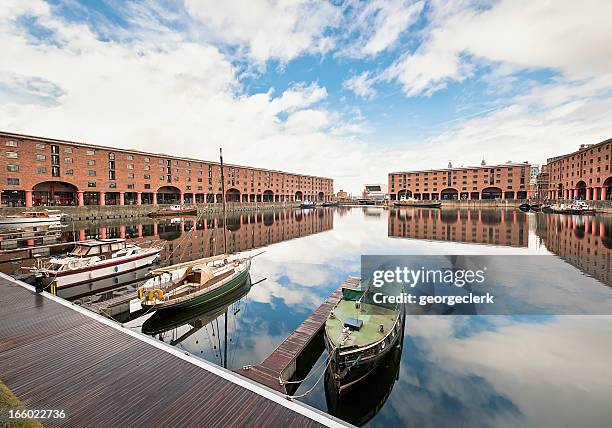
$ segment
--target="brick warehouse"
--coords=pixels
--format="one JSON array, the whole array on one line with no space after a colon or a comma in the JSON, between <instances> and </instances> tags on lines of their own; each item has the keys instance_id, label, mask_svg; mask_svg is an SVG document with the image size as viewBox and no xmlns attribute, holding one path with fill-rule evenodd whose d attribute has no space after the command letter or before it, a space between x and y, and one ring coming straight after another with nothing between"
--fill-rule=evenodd
<instances>
[{"instance_id":1,"label":"brick warehouse","mask_svg":"<svg viewBox=\"0 0 612 428\"><path fill-rule=\"evenodd\" d=\"M548 172L547 195L548 199L570 199L597 200L612 200L612 138L596 144L583 145L575 152L548 159L546 167Z\"/></svg>"},{"instance_id":2,"label":"brick warehouse","mask_svg":"<svg viewBox=\"0 0 612 428\"><path fill-rule=\"evenodd\" d=\"M174 203L218 203L222 200L219 163L195 159L46 138L4 132L0 132L1 157L3 164L0 170L0 181L2 185L2 206L97 205L159 204ZM330 200L333 196L333 179L229 164L224 164L226 198L227 202L290 202L304 200Z\"/></svg>"},{"instance_id":3,"label":"brick warehouse","mask_svg":"<svg viewBox=\"0 0 612 428\"><path fill-rule=\"evenodd\" d=\"M416 199L435 200L439 199L444 200L515 199L526 199L532 196L533 190L530 185L531 167L530 163L509 163L501 165L486 165L484 159L479 167L467 167L453 168L451 163L444 169L395 172L389 174L389 192L390 200L397 200L403 197L412 197Z\"/></svg>"}]
</instances>

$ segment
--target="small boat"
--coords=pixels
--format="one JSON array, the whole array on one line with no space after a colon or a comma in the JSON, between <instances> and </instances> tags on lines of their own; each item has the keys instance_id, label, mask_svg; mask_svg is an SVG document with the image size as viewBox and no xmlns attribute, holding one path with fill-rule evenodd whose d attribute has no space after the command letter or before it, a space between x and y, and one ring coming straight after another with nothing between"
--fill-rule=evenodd
<instances>
[{"instance_id":1,"label":"small boat","mask_svg":"<svg viewBox=\"0 0 612 428\"><path fill-rule=\"evenodd\" d=\"M327 202L323 202L321 205L324 207L335 207L339 206L339 202L329 201Z\"/></svg>"},{"instance_id":2,"label":"small boat","mask_svg":"<svg viewBox=\"0 0 612 428\"><path fill-rule=\"evenodd\" d=\"M164 310L188 308L208 303L228 294L247 281L252 258L256 256L242 257L231 257L226 254L222 254L217 256L200 259L156 269L150 272L152 276L143 286L138 288L138 292L142 307L151 310Z\"/></svg>"},{"instance_id":3,"label":"small boat","mask_svg":"<svg viewBox=\"0 0 612 428\"><path fill-rule=\"evenodd\" d=\"M558 204L552 205L548 207L543 208L542 211L549 213L565 214L580 215L594 215L596 211L592 208L584 201L577 200L570 204Z\"/></svg>"},{"instance_id":4,"label":"small boat","mask_svg":"<svg viewBox=\"0 0 612 428\"><path fill-rule=\"evenodd\" d=\"M25 212L19 215L14 215L2 217L0 219L0 226L9 225L27 226L30 227L40 225L54 224L60 223L65 214L62 213L56 210L45 210L43 211L35 211Z\"/></svg>"},{"instance_id":5,"label":"small boat","mask_svg":"<svg viewBox=\"0 0 612 428\"><path fill-rule=\"evenodd\" d=\"M307 209L314 208L316 207L316 203L313 201L304 200L300 205L300 208L303 209Z\"/></svg>"},{"instance_id":6,"label":"small boat","mask_svg":"<svg viewBox=\"0 0 612 428\"><path fill-rule=\"evenodd\" d=\"M378 293L385 295L399 295L402 290L401 284L387 284L380 288L371 289L360 282L356 288L342 287L342 297L331 312L325 324L325 344L331 359L330 368L332 375L332 381L340 396L370 375L398 342L402 334L405 310L403 304L376 303L382 299L373 297Z\"/></svg>"},{"instance_id":7,"label":"small boat","mask_svg":"<svg viewBox=\"0 0 612 428\"><path fill-rule=\"evenodd\" d=\"M162 217L167 216L178 217L182 215L185 216L192 216L197 215L197 207L185 207L181 205L173 205L169 207L169 208L152 212L147 215L150 217Z\"/></svg>"},{"instance_id":8,"label":"small boat","mask_svg":"<svg viewBox=\"0 0 612 428\"><path fill-rule=\"evenodd\" d=\"M136 270L145 266L152 264L162 250L161 246L142 247L125 241L125 239L117 238L113 239L95 239L77 242L74 249L67 256L52 258L34 267L28 268L34 275L41 275L45 278L42 282L46 285L53 285L58 288L71 286L118 275L118 274Z\"/></svg>"},{"instance_id":9,"label":"small boat","mask_svg":"<svg viewBox=\"0 0 612 428\"><path fill-rule=\"evenodd\" d=\"M394 202L394 206L399 207L410 207L433 208L441 208L441 202L437 201L420 200L412 198L405 199L403 198Z\"/></svg>"}]
</instances>

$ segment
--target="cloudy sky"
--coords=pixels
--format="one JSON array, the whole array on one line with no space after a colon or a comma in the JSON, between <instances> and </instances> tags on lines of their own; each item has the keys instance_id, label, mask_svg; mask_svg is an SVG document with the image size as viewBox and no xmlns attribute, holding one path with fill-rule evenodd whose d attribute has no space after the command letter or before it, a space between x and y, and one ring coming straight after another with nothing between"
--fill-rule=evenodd
<instances>
[{"instance_id":1,"label":"cloudy sky","mask_svg":"<svg viewBox=\"0 0 612 428\"><path fill-rule=\"evenodd\" d=\"M612 2L605 0L447 0L415 1L201 0L130 2L114 0L82 1L2 0L0 7L0 130L213 159L221 146L228 162L333 177L336 189L359 192L365 182L385 182L388 171L445 166L450 159L455 166L509 161L545 162L547 157L575 150L579 144L599 142L612 136Z\"/></svg>"}]
</instances>

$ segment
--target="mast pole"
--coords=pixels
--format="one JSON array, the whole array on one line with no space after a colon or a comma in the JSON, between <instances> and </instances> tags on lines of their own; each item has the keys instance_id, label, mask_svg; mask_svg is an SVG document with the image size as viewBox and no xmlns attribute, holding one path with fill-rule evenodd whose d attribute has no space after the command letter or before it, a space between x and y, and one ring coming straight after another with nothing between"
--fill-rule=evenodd
<instances>
[{"instance_id":1,"label":"mast pole","mask_svg":"<svg viewBox=\"0 0 612 428\"><path fill-rule=\"evenodd\" d=\"M224 170L223 163L222 148L220 148L220 157L221 179L222 202L223 218L223 236L224 254L227 254L227 250L226 227L226 198L225 189Z\"/></svg>"}]
</instances>

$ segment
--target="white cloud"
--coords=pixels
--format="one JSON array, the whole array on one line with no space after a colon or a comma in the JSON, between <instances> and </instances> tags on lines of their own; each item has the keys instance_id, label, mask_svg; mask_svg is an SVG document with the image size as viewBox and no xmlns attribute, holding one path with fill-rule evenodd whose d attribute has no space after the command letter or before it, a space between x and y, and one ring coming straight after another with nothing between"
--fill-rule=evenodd
<instances>
[{"instance_id":1,"label":"white cloud","mask_svg":"<svg viewBox=\"0 0 612 428\"><path fill-rule=\"evenodd\" d=\"M432 2L428 28L424 31L424 41L415 52L404 55L384 74L387 79L397 79L402 85L406 94L410 96L430 93L444 87L448 81L460 81L469 76L474 64L481 60L491 64L509 64L521 69L548 68L560 71L564 77L571 79L589 78L603 74L609 74L612 66L612 54L610 42L612 38L612 27L607 25L606 17L612 15L612 3L593 0L582 2L563 0L552 2L543 2L524 0L502 0L484 8L477 2L459 0L450 2L439 0Z\"/></svg>"},{"instance_id":2,"label":"white cloud","mask_svg":"<svg viewBox=\"0 0 612 428\"><path fill-rule=\"evenodd\" d=\"M333 43L330 37L325 35L325 30L336 25L340 18L340 10L326 1L300 0L248 0L240 1L186 0L186 7L192 15L208 26L221 41L231 44L245 46L247 55L258 63L263 63L269 59L276 59L286 62L304 53L322 53L329 50Z\"/></svg>"}]
</instances>

